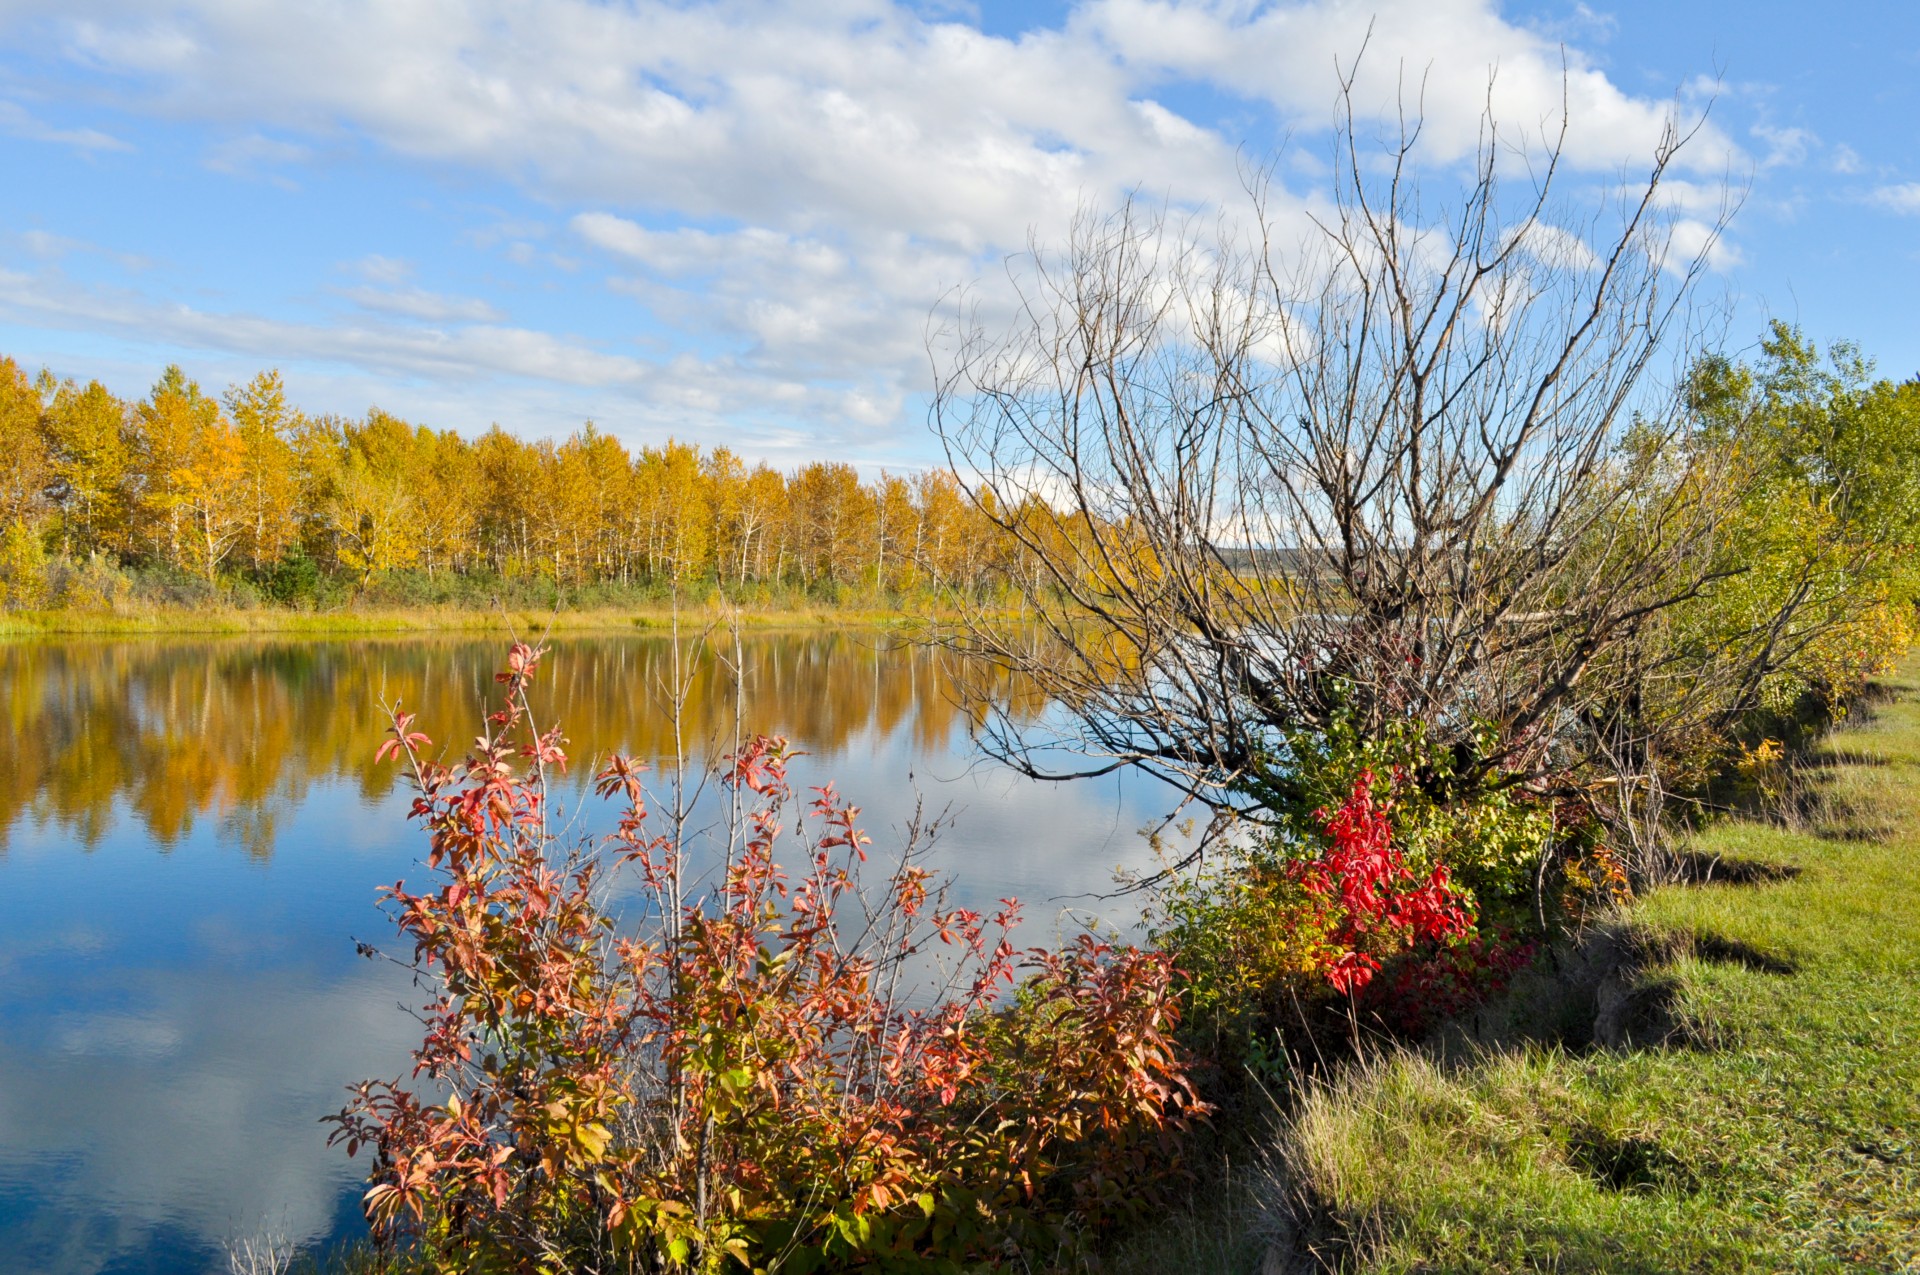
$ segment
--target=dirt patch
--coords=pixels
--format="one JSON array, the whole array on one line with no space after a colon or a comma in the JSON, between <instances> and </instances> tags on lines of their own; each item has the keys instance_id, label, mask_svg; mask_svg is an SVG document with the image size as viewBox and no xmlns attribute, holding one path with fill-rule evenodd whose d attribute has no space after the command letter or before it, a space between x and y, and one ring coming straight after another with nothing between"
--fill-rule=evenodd
<instances>
[{"instance_id":1,"label":"dirt patch","mask_svg":"<svg viewBox=\"0 0 1920 1275\"><path fill-rule=\"evenodd\" d=\"M1682 989L1677 977L1646 978L1630 967L1624 967L1602 983L1597 991L1593 1035L1594 1044L1609 1049L1655 1048L1683 1042L1687 1037L1684 1020L1677 1010Z\"/></svg>"}]
</instances>

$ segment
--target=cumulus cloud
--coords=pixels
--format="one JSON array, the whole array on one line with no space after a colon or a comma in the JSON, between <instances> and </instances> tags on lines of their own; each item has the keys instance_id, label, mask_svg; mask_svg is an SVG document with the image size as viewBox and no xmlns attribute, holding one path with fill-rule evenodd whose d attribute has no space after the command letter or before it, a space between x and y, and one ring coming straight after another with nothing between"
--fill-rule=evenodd
<instances>
[{"instance_id":1,"label":"cumulus cloud","mask_svg":"<svg viewBox=\"0 0 1920 1275\"><path fill-rule=\"evenodd\" d=\"M1218 0L1093 0L1076 13L1075 24L1102 39L1131 67L1198 79L1274 105L1296 126L1317 131L1333 114L1338 74L1351 77L1356 112L1392 121L1404 110L1421 118L1421 141L1435 160L1456 159L1471 153L1490 114L1509 143L1540 144L1557 136L1564 112L1566 158L1581 166L1604 168L1646 158L1676 117L1676 103L1635 98L1621 90L1579 54L1536 31L1516 25L1483 0L1383 0L1368 6L1329 3L1245 5ZM1709 169L1720 168L1737 149L1717 128L1703 127L1683 162Z\"/></svg>"},{"instance_id":2,"label":"cumulus cloud","mask_svg":"<svg viewBox=\"0 0 1920 1275\"><path fill-rule=\"evenodd\" d=\"M1489 108L1514 145L1553 135L1568 112L1567 162L1606 176L1647 158L1677 106L1630 95L1547 33L1509 22L1493 0L1382 0L1366 9L1331 0L1252 5L1230 0L1083 0L1059 27L1003 37L889 0L780 0L610 6L575 0L349 0L317 9L183 0L160 11L135 0L18 0L0 31L26 31L143 112L234 135L208 153L209 166L285 173L336 142L516 185L541 201L645 327L681 343L651 361L585 350L569 339L503 327L493 306L372 278L344 295L362 309L436 328L366 331L350 320L314 339L371 369L403 362L431 376L445 349L510 346L513 375L604 376L611 391L643 386L656 407L706 411L751 401L767 431L815 423L798 413L829 410L843 439L881 439L927 386L922 338L930 309L956 286L997 276L1001 260L1034 238L1057 243L1077 209L1110 205L1131 191L1179 209L1206 210L1242 201L1244 168L1288 132L1321 131L1331 120L1339 74L1364 47L1353 94L1358 109L1396 118L1404 100L1424 114L1423 160L1443 165L1472 152ZM475 234L505 261L530 271L574 267L545 230L501 227ZM1724 170L1739 148L1708 126L1687 152L1702 177ZM1184 105L1194 91L1233 104L1242 137ZM1297 182L1273 195L1282 214L1313 195ZM265 340L259 325L231 316L219 324Z\"/></svg>"}]
</instances>

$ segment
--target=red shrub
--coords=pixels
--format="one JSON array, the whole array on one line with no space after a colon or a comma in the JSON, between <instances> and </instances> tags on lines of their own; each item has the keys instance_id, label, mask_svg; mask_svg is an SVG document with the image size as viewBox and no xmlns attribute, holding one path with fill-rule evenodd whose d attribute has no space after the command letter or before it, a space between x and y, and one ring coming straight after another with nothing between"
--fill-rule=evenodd
<instances>
[{"instance_id":1,"label":"red shrub","mask_svg":"<svg viewBox=\"0 0 1920 1275\"><path fill-rule=\"evenodd\" d=\"M542 652L516 643L500 680L505 698L462 766L425 761L428 740L400 713L381 752L409 762L440 888L414 895L397 882L388 892L432 996L414 1074L449 1097L432 1103L401 1082L363 1084L337 1120L335 1139L375 1150L365 1207L378 1235L411 1239L442 1259L537 1270L588 1248L673 1267L739 1264L804 1271L826 1261L957 1262L1037 1239L1051 1246L1150 1201L1177 1158L1172 1135L1200 1110L1172 1040L1177 1014L1167 957L1083 939L1063 952L1015 953L1006 938L1018 915L1011 900L992 918L945 904L912 838L880 889L861 889L867 842L852 807L826 786L791 820L785 741L757 738L727 760L721 778L745 807L716 885L696 892L681 820L652 832L640 764L616 757L597 776L596 791L622 803L617 831L598 844L562 844L548 827L547 772L566 763L558 730L535 730L526 692ZM605 876L633 870L650 905L645 929L622 935L596 904ZM796 842L790 874L775 852L785 834Z\"/></svg>"},{"instance_id":2,"label":"red shrub","mask_svg":"<svg viewBox=\"0 0 1920 1275\"><path fill-rule=\"evenodd\" d=\"M1329 841L1319 856L1295 865L1295 878L1324 912L1317 925L1325 935L1322 968L1329 985L1348 997L1367 987L1381 967L1382 959L1405 951L1417 944L1438 944L1471 932L1475 918L1450 886L1447 866L1437 864L1423 880L1415 877L1394 845L1387 804L1373 797L1374 774L1363 770L1346 801L1334 811L1317 811Z\"/></svg>"}]
</instances>

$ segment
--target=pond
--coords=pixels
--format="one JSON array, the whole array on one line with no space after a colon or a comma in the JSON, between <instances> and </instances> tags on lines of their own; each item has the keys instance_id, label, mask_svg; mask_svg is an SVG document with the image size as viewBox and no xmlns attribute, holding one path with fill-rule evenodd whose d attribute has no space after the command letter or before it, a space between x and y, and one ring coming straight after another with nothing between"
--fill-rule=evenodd
<instances>
[{"instance_id":1,"label":"pond","mask_svg":"<svg viewBox=\"0 0 1920 1275\"><path fill-rule=\"evenodd\" d=\"M423 836L403 819L408 797L391 767L374 764L383 701L402 701L437 740L472 736L504 649L497 641L436 638L313 642L151 640L0 645L0 697L11 739L0 759L0 1270L62 1275L224 1272L229 1239L269 1236L320 1246L365 1232L358 1210L361 1164L326 1146L320 1118L341 1108L350 1081L405 1074L417 1029L400 1006L413 998L403 970L356 956L355 939L393 944L376 888L422 877ZM920 802L953 816L931 860L971 906L1013 894L1027 904L1021 943L1041 943L1088 923L1125 928L1136 920L1126 899L1103 900L1117 869L1147 866L1142 828L1171 807L1168 791L1138 777L1040 785L976 759L942 659L869 632L823 632L745 638L739 691L722 665L681 648L683 750L694 759L724 751L735 725L788 736L808 754L793 767L798 785L836 781L883 853ZM665 698L676 656L665 638L558 639L534 696L570 739L570 804L581 797L591 758L615 751L658 760L676 751Z\"/></svg>"}]
</instances>

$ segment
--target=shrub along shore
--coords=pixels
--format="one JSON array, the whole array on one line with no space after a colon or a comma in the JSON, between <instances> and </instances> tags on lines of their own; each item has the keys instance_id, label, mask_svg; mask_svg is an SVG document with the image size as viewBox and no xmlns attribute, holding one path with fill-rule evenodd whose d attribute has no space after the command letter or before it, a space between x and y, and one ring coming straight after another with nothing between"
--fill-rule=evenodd
<instances>
[{"instance_id":1,"label":"shrub along shore","mask_svg":"<svg viewBox=\"0 0 1920 1275\"><path fill-rule=\"evenodd\" d=\"M1240 1223L1277 1243L1269 1269L1358 1271L1895 1271L1920 1269L1920 884L1920 658L1910 655L1847 722L1816 745L1770 809L1712 825L1688 842L1690 879L1651 890L1538 963L1511 993L1422 1050L1384 1050L1328 1083L1309 1085L1279 1140L1265 1207Z\"/></svg>"}]
</instances>

